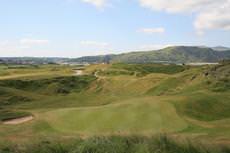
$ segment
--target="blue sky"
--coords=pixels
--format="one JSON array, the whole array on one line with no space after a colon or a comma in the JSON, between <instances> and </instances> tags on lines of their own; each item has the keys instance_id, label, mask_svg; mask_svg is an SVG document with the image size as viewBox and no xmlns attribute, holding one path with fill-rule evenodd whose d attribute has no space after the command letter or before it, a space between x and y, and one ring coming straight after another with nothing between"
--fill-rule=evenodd
<instances>
[{"instance_id":1,"label":"blue sky","mask_svg":"<svg viewBox=\"0 0 230 153\"><path fill-rule=\"evenodd\" d=\"M0 56L35 56L76 57L88 55L93 55L126 52L136 50L146 50L157 49L172 45L183 45L230 46L230 0L188 0L184 1L180 0L0 0Z\"/></svg>"}]
</instances>

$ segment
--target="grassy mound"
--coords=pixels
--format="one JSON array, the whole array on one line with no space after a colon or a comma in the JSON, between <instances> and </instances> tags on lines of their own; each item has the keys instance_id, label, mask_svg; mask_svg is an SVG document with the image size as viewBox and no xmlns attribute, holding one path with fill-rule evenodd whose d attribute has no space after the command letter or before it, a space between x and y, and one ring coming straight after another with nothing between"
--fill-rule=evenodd
<instances>
[{"instance_id":1,"label":"grassy mound","mask_svg":"<svg viewBox=\"0 0 230 153\"><path fill-rule=\"evenodd\" d=\"M132 71L123 70L113 69L108 69L110 70L102 71L98 71L98 74L104 76L112 76L127 75L133 75L136 73Z\"/></svg>"},{"instance_id":2,"label":"grassy mound","mask_svg":"<svg viewBox=\"0 0 230 153\"><path fill-rule=\"evenodd\" d=\"M29 102L33 100L33 98L27 95L23 94L17 93L18 92L13 90L12 92L12 89L9 90L3 87L0 87L0 108L1 106L14 105L22 103Z\"/></svg>"},{"instance_id":3,"label":"grassy mound","mask_svg":"<svg viewBox=\"0 0 230 153\"><path fill-rule=\"evenodd\" d=\"M27 97L21 96L10 96L12 97L8 97L3 100L0 105L12 105L22 103L33 101Z\"/></svg>"},{"instance_id":4,"label":"grassy mound","mask_svg":"<svg viewBox=\"0 0 230 153\"><path fill-rule=\"evenodd\" d=\"M112 68L117 69L121 69L129 71L138 73L140 75L144 75L152 73L156 73L173 74L178 73L183 71L187 68L184 66L174 65L170 65L154 64L123 64L119 63L121 64L114 64L113 63Z\"/></svg>"},{"instance_id":5,"label":"grassy mound","mask_svg":"<svg viewBox=\"0 0 230 153\"><path fill-rule=\"evenodd\" d=\"M211 121L229 118L230 116L230 105L229 101L230 97L229 95L216 94L204 93L194 93L190 95L183 101L177 102L176 104L177 108L180 113L180 114L189 116L190 117L200 120L207 121Z\"/></svg>"},{"instance_id":6,"label":"grassy mound","mask_svg":"<svg viewBox=\"0 0 230 153\"><path fill-rule=\"evenodd\" d=\"M42 92L40 93L49 94L56 93L65 94L69 93L72 91L79 92L83 90L88 87L89 84L96 79L94 76L68 76L66 77L60 77L44 79L34 80L27 80L23 79L17 80L18 79L4 80L0 81L0 86L13 88L22 90L31 91Z\"/></svg>"},{"instance_id":7,"label":"grassy mound","mask_svg":"<svg viewBox=\"0 0 230 153\"><path fill-rule=\"evenodd\" d=\"M205 73L207 79L206 83L209 85L211 90L217 92L230 91L230 62L224 62L219 65L212 67L205 72Z\"/></svg>"},{"instance_id":8,"label":"grassy mound","mask_svg":"<svg viewBox=\"0 0 230 153\"><path fill-rule=\"evenodd\" d=\"M177 78L170 78L165 80L164 80L158 85L154 87L148 91L147 90L147 94L152 95L158 95L158 96L166 94L172 92L182 83L183 83L182 80L181 80Z\"/></svg>"}]
</instances>

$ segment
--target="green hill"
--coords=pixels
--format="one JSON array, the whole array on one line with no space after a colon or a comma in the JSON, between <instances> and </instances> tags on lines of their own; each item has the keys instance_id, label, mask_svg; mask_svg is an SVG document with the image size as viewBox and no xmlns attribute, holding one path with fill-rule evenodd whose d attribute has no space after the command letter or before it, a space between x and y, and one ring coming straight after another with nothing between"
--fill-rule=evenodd
<instances>
[{"instance_id":1,"label":"green hill","mask_svg":"<svg viewBox=\"0 0 230 153\"><path fill-rule=\"evenodd\" d=\"M153 51L134 52L116 55L111 55L83 57L70 60L73 62L81 62L96 63L100 63L104 62L105 63L112 62L133 63L180 63L201 62L217 62L224 59L229 59L230 57L230 51L217 51L210 48L194 47L183 46L180 46L176 47L169 47L164 49Z\"/></svg>"}]
</instances>

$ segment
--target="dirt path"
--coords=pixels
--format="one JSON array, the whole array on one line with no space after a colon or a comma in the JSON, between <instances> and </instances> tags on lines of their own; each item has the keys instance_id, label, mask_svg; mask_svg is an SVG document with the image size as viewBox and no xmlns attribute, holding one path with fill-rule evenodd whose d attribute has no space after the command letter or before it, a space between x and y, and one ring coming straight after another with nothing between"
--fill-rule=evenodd
<instances>
[{"instance_id":1,"label":"dirt path","mask_svg":"<svg viewBox=\"0 0 230 153\"><path fill-rule=\"evenodd\" d=\"M24 117L15 119L8 120L3 122L3 124L10 125L15 125L20 124L33 120L34 117L32 116L28 116Z\"/></svg>"}]
</instances>

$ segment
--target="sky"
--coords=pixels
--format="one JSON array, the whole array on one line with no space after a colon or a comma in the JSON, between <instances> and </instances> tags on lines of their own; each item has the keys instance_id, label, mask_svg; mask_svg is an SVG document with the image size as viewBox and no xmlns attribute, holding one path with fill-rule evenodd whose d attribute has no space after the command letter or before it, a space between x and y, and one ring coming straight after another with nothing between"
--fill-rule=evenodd
<instances>
[{"instance_id":1,"label":"sky","mask_svg":"<svg viewBox=\"0 0 230 153\"><path fill-rule=\"evenodd\" d=\"M22 56L45 57L76 57L92 55L119 53L144 50L153 50L175 45L202 46L225 46L230 47L230 0L0 0L0 57Z\"/></svg>"}]
</instances>

